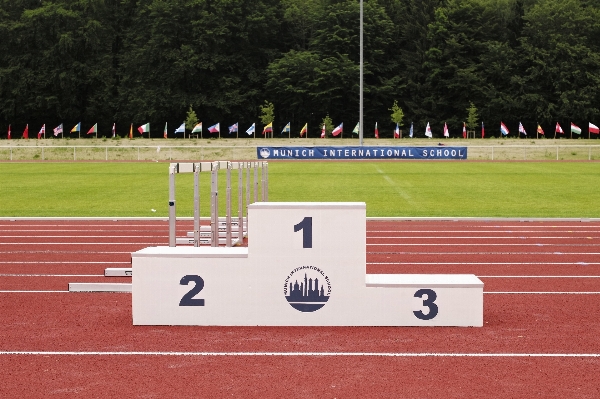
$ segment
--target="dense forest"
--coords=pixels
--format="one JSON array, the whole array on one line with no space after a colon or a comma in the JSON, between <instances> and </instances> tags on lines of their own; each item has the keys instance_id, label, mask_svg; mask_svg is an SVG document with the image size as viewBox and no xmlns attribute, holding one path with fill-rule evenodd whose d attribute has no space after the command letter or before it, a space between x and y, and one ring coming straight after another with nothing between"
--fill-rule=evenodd
<instances>
[{"instance_id":1,"label":"dense forest","mask_svg":"<svg viewBox=\"0 0 600 399\"><path fill-rule=\"evenodd\" d=\"M191 107L206 127L220 121L222 136L228 137L226 126L239 122L240 137L254 121L260 137L259 106L267 101L274 104L275 116L274 127L275 137L289 121L293 138L307 122L310 136L316 137L327 114L335 125L344 122L346 138L358 120L359 98L359 0L0 0L0 137L6 138L9 123L16 139L28 123L31 136L45 123L47 131L63 122L67 132L80 121L84 132L96 122L100 136L109 135L114 122L119 135L128 134L130 126L151 123L153 136L162 138L164 123L168 122L170 137ZM477 108L479 124L485 121L486 137L500 135L501 120L515 137L520 121L532 137L539 123L551 139L558 121L568 137L571 121L582 127L582 137L588 138L588 122L600 123L600 0L364 0L364 103L365 137L371 137L376 121L382 137L392 137L391 108L395 100L404 112L404 137L413 121L416 136L423 136L428 121L438 138L446 121L454 138L460 135L471 103Z\"/></svg>"}]
</instances>

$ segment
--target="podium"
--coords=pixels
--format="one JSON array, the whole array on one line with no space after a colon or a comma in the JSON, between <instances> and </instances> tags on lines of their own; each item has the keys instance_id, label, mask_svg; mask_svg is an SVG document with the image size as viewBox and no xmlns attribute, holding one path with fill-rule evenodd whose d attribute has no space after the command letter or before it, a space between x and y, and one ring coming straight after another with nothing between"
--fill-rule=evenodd
<instances>
[{"instance_id":1,"label":"podium","mask_svg":"<svg viewBox=\"0 0 600 399\"><path fill-rule=\"evenodd\" d=\"M483 326L483 283L474 275L397 274L393 275L366 274L366 205L362 203L306 203L258 202L248 206L248 247L151 247L132 253L132 309L134 325L301 326Z\"/></svg>"}]
</instances>

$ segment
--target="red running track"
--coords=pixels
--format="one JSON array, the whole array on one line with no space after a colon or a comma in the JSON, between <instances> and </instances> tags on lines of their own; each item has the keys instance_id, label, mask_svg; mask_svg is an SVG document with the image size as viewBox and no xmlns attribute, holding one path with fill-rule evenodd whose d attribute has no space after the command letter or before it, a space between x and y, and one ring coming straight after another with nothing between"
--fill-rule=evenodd
<instances>
[{"instance_id":1,"label":"red running track","mask_svg":"<svg viewBox=\"0 0 600 399\"><path fill-rule=\"evenodd\" d=\"M370 273L475 273L485 282L484 328L197 327L131 326L131 296L127 294L67 292L69 282L123 282L129 278L103 278L105 267L127 267L131 252L150 245L167 245L167 222L143 221L0 221L0 397L38 398L57 397L262 397L313 397L434 398L493 397L600 398L600 320L600 223L587 222L380 222L368 222L367 269ZM178 235L183 236L192 224L181 224Z\"/></svg>"}]
</instances>

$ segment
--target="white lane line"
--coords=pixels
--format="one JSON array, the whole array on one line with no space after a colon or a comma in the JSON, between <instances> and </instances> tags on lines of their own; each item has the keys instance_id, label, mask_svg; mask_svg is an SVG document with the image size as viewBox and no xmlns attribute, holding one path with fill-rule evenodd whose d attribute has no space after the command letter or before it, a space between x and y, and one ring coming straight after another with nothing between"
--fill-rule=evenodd
<instances>
[{"instance_id":1,"label":"white lane line","mask_svg":"<svg viewBox=\"0 0 600 399\"><path fill-rule=\"evenodd\" d=\"M116 261L0 261L0 264L125 264L129 265L131 262L124 261L120 262Z\"/></svg>"},{"instance_id":2,"label":"white lane line","mask_svg":"<svg viewBox=\"0 0 600 399\"><path fill-rule=\"evenodd\" d=\"M560 232L593 233L600 233L600 226L598 230L582 230L572 231L564 230L566 231L546 230L548 231L540 230L520 230L516 231L504 230L473 230L475 229L467 230L410 230L406 229L398 230L367 230L367 234L380 233L443 233L510 233L546 233L553 232L551 233Z\"/></svg>"},{"instance_id":3,"label":"white lane line","mask_svg":"<svg viewBox=\"0 0 600 399\"><path fill-rule=\"evenodd\" d=\"M437 239L441 240L458 239L527 239L596 239L600 238L600 237L584 236L405 236L383 237L369 237L368 235L367 239L377 240L384 239ZM24 239L27 236L23 236ZM86 237L85 235L80 237Z\"/></svg>"},{"instance_id":4,"label":"white lane line","mask_svg":"<svg viewBox=\"0 0 600 399\"><path fill-rule=\"evenodd\" d=\"M554 247L567 246L571 247L592 246L600 246L600 244L593 243L587 244L559 243L544 243L546 244L538 243L367 243L367 247L370 246L454 246L507 246L505 247L514 246L550 246ZM14 246L14 243L10 244Z\"/></svg>"},{"instance_id":5,"label":"white lane line","mask_svg":"<svg viewBox=\"0 0 600 399\"><path fill-rule=\"evenodd\" d=\"M84 245L88 246L95 245L154 245L161 244L168 245L168 241L156 242L131 242L127 243L119 242L37 242L33 243L37 246L44 245L63 246ZM32 245L32 242L0 242L0 245L9 245L13 246L20 245ZM104 237L112 239L114 237Z\"/></svg>"},{"instance_id":6,"label":"white lane line","mask_svg":"<svg viewBox=\"0 0 600 399\"><path fill-rule=\"evenodd\" d=\"M0 290L0 293L71 293L67 290Z\"/></svg>"},{"instance_id":7,"label":"white lane line","mask_svg":"<svg viewBox=\"0 0 600 399\"><path fill-rule=\"evenodd\" d=\"M77 238L81 239L88 238L109 238L113 239L118 238L127 238L146 239L150 238L163 239L166 237L154 235L141 236L143 235L42 235L38 236L24 235L4 235L0 237L5 239L14 238L19 238L36 239L38 240L48 238Z\"/></svg>"},{"instance_id":8,"label":"white lane line","mask_svg":"<svg viewBox=\"0 0 600 399\"><path fill-rule=\"evenodd\" d=\"M105 275L103 274L0 274L0 277L105 277Z\"/></svg>"},{"instance_id":9,"label":"white lane line","mask_svg":"<svg viewBox=\"0 0 600 399\"><path fill-rule=\"evenodd\" d=\"M600 252L410 252L403 251L399 252L367 252L367 254L373 254L378 255L385 254L408 255L600 255Z\"/></svg>"},{"instance_id":10,"label":"white lane line","mask_svg":"<svg viewBox=\"0 0 600 399\"><path fill-rule=\"evenodd\" d=\"M2 251L1 254L43 254L47 255L64 254L89 255L104 254L131 254L131 251L70 251L64 250L60 251L48 250L19 250L15 251Z\"/></svg>"},{"instance_id":11,"label":"white lane line","mask_svg":"<svg viewBox=\"0 0 600 399\"><path fill-rule=\"evenodd\" d=\"M578 265L582 266L595 265L600 265L600 262L367 262L367 264L376 265L546 265L550 266L555 265Z\"/></svg>"},{"instance_id":12,"label":"white lane line","mask_svg":"<svg viewBox=\"0 0 600 399\"><path fill-rule=\"evenodd\" d=\"M510 275L502 276L504 275L499 275L487 276L479 275L476 277L483 278L581 278L585 279L590 278L594 279L595 278L600 278L600 276L596 275L588 275L584 276L578 275L575 276L571 275L547 275L541 276L519 275Z\"/></svg>"},{"instance_id":13,"label":"white lane line","mask_svg":"<svg viewBox=\"0 0 600 399\"><path fill-rule=\"evenodd\" d=\"M209 357L488 357L505 358L516 357L520 358L524 357L557 358L595 358L600 357L600 353L437 353L433 352L429 353L375 352L179 352L157 351L131 351L127 352L123 351L0 351L0 355L48 356L186 356Z\"/></svg>"},{"instance_id":14,"label":"white lane line","mask_svg":"<svg viewBox=\"0 0 600 399\"><path fill-rule=\"evenodd\" d=\"M548 295L560 294L571 295L600 295L600 292L593 292L571 291L573 292L565 291L558 291L554 292L550 291L544 292L539 291L533 292L526 292L484 291L483 294L525 294ZM59 290L55 291L51 290L0 290L0 293L72 293L71 291L65 290ZM79 294L91 294L96 295L100 292L76 292ZM131 292L115 292L117 291L111 293L126 294L131 294Z\"/></svg>"},{"instance_id":15,"label":"white lane line","mask_svg":"<svg viewBox=\"0 0 600 399\"><path fill-rule=\"evenodd\" d=\"M546 295L552 295L556 294L561 295L600 295L600 292L589 292L573 291L571 292L567 291L545 292L541 292L537 291L533 292L504 292L496 291L498 292L490 291L486 291L488 292L484 292L484 294L523 294Z\"/></svg>"}]
</instances>

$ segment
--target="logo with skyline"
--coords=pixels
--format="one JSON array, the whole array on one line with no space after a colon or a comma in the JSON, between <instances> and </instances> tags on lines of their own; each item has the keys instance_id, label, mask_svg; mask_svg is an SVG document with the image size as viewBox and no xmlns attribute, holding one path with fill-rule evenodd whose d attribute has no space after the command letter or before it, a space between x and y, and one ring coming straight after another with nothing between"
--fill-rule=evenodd
<instances>
[{"instance_id":1,"label":"logo with skyline","mask_svg":"<svg viewBox=\"0 0 600 399\"><path fill-rule=\"evenodd\" d=\"M329 278L324 271L315 266L303 266L293 269L290 274L286 277L284 285L284 295L289 304L295 309L302 312L313 312L323 307L329 299L331 292L331 284Z\"/></svg>"}]
</instances>

